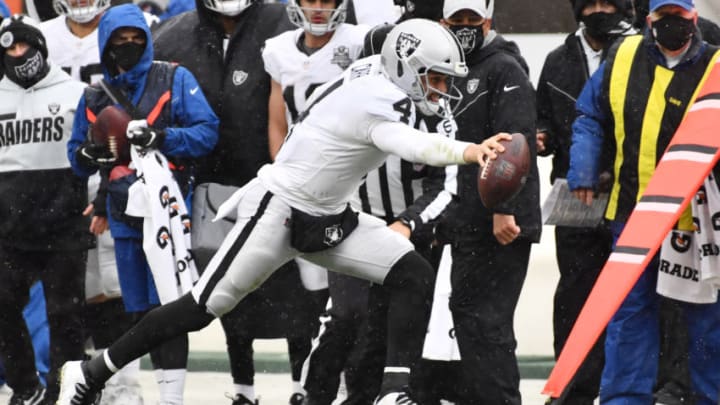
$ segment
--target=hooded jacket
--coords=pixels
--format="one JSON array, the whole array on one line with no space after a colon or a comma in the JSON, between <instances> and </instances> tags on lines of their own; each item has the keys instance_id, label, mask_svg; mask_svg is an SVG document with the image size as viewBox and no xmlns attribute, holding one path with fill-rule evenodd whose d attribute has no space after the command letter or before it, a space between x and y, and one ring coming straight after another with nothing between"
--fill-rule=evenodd
<instances>
[{"instance_id":1,"label":"hooded jacket","mask_svg":"<svg viewBox=\"0 0 720 405\"><path fill-rule=\"evenodd\" d=\"M289 21L284 5L255 2L236 17L237 23L234 33L230 36L226 53L223 57L223 44L224 34L219 15L204 7L202 0L197 0L197 9L177 16L161 24L153 33L157 59L180 63L191 71L197 78L213 109L220 118L219 140L216 149L205 159L198 172L198 182L216 182L231 185L241 186L253 178L261 166L270 162L267 131L268 117L268 102L270 91L270 76L266 73L262 60L261 51L266 40L288 30L296 28Z\"/></svg>"},{"instance_id":2,"label":"hooded jacket","mask_svg":"<svg viewBox=\"0 0 720 405\"><path fill-rule=\"evenodd\" d=\"M147 83L148 73L153 63L153 48L150 31L139 8L131 3L111 8L103 14L98 29L98 39L104 78L114 87L124 92L133 104L137 105L144 93L150 91L154 83ZM177 67L174 72L169 106L170 110L170 124L165 129L166 137L160 148L161 152L168 156L183 158L198 158L208 154L217 142L217 133L218 119L208 104L198 83L190 72L182 67ZM122 27L133 27L142 30L148 40L140 61L128 71L112 76L102 57L113 32ZM86 101L83 95L78 104L71 139L67 146L68 157L75 172L82 177L86 177L96 172L98 168L82 166L76 159L76 151L86 140L90 125L86 113ZM139 237L139 232L110 218L111 231L114 237ZM168 89L159 89L161 93Z\"/></svg>"},{"instance_id":3,"label":"hooded jacket","mask_svg":"<svg viewBox=\"0 0 720 405\"><path fill-rule=\"evenodd\" d=\"M25 89L6 78L0 81L0 196L0 244L25 250L40 251L85 250L92 246L92 236L88 231L89 221L81 214L87 204L86 182L73 174L65 154L65 144L70 138L76 106L85 85L74 80L57 66L51 65L48 74L32 87Z\"/></svg>"},{"instance_id":4,"label":"hooded jacket","mask_svg":"<svg viewBox=\"0 0 720 405\"><path fill-rule=\"evenodd\" d=\"M516 197L492 210L483 206L477 190L478 165L464 165L458 167L458 185L457 196L446 212L437 229L439 238L444 241L471 240L481 240L487 237L487 229L492 230L494 213L514 214L516 223L521 229L520 236L534 242L539 240L541 230L538 173L536 163L536 120L535 93L527 74L528 68L518 49L517 45L492 32L493 38L488 38L484 46L476 49L466 56L469 72L465 78L457 81L456 85L462 93L463 99L455 110L455 117L458 127L456 140L478 143L500 132L521 133L526 137L531 153L530 172L525 185Z\"/></svg>"}]
</instances>

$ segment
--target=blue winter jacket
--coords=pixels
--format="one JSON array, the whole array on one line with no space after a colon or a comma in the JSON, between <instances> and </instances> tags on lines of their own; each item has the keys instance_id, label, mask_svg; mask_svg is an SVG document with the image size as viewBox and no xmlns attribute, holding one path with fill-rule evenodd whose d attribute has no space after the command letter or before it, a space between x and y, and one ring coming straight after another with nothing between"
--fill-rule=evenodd
<instances>
[{"instance_id":1,"label":"blue winter jacket","mask_svg":"<svg viewBox=\"0 0 720 405\"><path fill-rule=\"evenodd\" d=\"M170 106L173 124L165 128L166 138L160 149L167 156L190 158L196 158L206 155L215 147L218 137L218 118L208 104L202 91L193 75L185 68L178 66L175 71ZM151 34L141 10L133 4L125 4L108 9L101 18L98 29L99 50L101 58L105 49L109 42L112 32L122 27L134 27L144 31L147 39L146 48L139 62L127 72L112 76L103 64L104 79L116 88L125 90L128 97L133 104L138 104L147 84L146 80L153 58L153 48ZM76 151L88 138L89 123L87 118L85 96L79 101L74 120L72 136L67 146L68 157L75 173L82 177L87 177L96 172L98 168L88 168L79 164L76 160ZM140 237L139 232L120 222L109 219L113 238Z\"/></svg>"}]
</instances>

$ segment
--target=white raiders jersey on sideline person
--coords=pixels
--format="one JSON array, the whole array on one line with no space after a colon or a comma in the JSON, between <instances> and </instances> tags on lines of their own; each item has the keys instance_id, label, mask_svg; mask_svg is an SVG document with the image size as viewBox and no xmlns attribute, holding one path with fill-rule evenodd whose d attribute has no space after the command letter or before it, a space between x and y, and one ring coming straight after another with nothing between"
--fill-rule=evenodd
<instances>
[{"instance_id":1,"label":"white raiders jersey on sideline person","mask_svg":"<svg viewBox=\"0 0 720 405\"><path fill-rule=\"evenodd\" d=\"M47 41L49 59L68 73L74 79L90 84L103 78L99 55L97 29L82 39L72 33L66 23L66 17L61 15L40 24L40 29Z\"/></svg>"},{"instance_id":2,"label":"white raiders jersey on sideline person","mask_svg":"<svg viewBox=\"0 0 720 405\"><path fill-rule=\"evenodd\" d=\"M382 122L398 122L410 124L415 122L415 106L405 93L391 82L382 68L379 54L357 61L340 76L319 87L308 101L308 108L300 116L290 132L274 163L263 166L258 173L258 177L267 188L290 205L312 215L326 215L338 213L344 209L345 205L357 191L367 173L383 164L389 155L373 144L371 132L375 125Z\"/></svg>"},{"instance_id":3,"label":"white raiders jersey on sideline person","mask_svg":"<svg viewBox=\"0 0 720 405\"><path fill-rule=\"evenodd\" d=\"M316 88L339 75L357 59L362 50L365 36L369 27L346 24L340 24L335 31L329 42L311 55L307 55L298 48L298 42L305 31L301 28L286 32L267 40L262 55L266 72L282 87L289 123L294 121L300 112L304 110L307 100Z\"/></svg>"}]
</instances>

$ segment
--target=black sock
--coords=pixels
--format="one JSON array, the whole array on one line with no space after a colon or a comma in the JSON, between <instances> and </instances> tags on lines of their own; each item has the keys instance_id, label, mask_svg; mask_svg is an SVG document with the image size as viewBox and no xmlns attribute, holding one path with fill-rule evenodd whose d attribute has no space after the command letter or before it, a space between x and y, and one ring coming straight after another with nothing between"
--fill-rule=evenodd
<instances>
[{"instance_id":1,"label":"black sock","mask_svg":"<svg viewBox=\"0 0 720 405\"><path fill-rule=\"evenodd\" d=\"M154 369L172 370L183 369L187 369L187 363L189 346L188 335L183 333L182 335L165 342L150 352L151 360Z\"/></svg>"},{"instance_id":2,"label":"black sock","mask_svg":"<svg viewBox=\"0 0 720 405\"><path fill-rule=\"evenodd\" d=\"M82 369L87 385L93 388L100 388L104 386L104 382L111 378L114 373L106 365L102 354L92 359L81 364Z\"/></svg>"},{"instance_id":3,"label":"black sock","mask_svg":"<svg viewBox=\"0 0 720 405\"><path fill-rule=\"evenodd\" d=\"M384 372L383 377L381 388L378 397L381 398L388 393L398 391L399 388L408 387L409 383L409 373L401 372Z\"/></svg>"},{"instance_id":4,"label":"black sock","mask_svg":"<svg viewBox=\"0 0 720 405\"><path fill-rule=\"evenodd\" d=\"M199 330L208 325L215 318L206 312L204 308L197 304L191 294L188 293L179 299L166 305L156 308L149 312L132 328L106 350L115 368L120 369L130 362L149 352L163 343L189 332ZM86 363L85 375L90 377L95 384L103 384L114 373L105 363L103 356L99 356Z\"/></svg>"},{"instance_id":5,"label":"black sock","mask_svg":"<svg viewBox=\"0 0 720 405\"><path fill-rule=\"evenodd\" d=\"M434 271L428 262L417 253L413 251L402 257L393 267L388 274L383 284L389 290L389 302L387 320L388 325L386 367L395 367L399 372L384 373L383 389L397 388L407 386L407 378L409 371L420 358L430 313L434 275Z\"/></svg>"}]
</instances>

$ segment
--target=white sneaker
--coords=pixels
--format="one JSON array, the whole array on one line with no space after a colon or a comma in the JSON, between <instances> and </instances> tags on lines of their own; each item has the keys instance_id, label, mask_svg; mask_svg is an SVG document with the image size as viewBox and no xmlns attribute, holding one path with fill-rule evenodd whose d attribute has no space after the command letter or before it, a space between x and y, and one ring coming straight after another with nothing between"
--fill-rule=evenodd
<instances>
[{"instance_id":1,"label":"white sneaker","mask_svg":"<svg viewBox=\"0 0 720 405\"><path fill-rule=\"evenodd\" d=\"M101 390L97 390L91 387L87 382L82 370L81 361L71 361L65 363L61 369L60 376L60 392L56 405L98 405L101 395Z\"/></svg>"}]
</instances>

